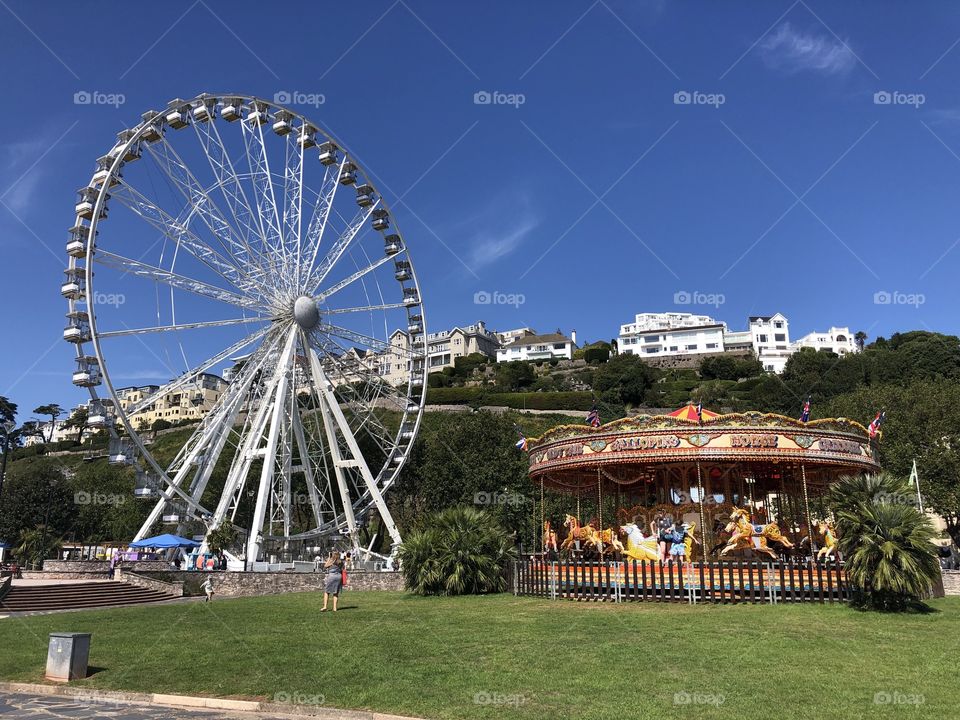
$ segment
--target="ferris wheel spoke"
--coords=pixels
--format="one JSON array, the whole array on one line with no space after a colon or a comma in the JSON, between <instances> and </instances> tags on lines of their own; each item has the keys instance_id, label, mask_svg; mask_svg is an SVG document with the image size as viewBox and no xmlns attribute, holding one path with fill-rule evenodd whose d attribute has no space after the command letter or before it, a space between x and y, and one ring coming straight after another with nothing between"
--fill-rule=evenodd
<instances>
[{"instance_id":1,"label":"ferris wheel spoke","mask_svg":"<svg viewBox=\"0 0 960 720\"><path fill-rule=\"evenodd\" d=\"M317 327L316 332L329 334L351 342L364 344L369 349L381 354L391 349L390 343L334 324L323 322Z\"/></svg>"},{"instance_id":2,"label":"ferris wheel spoke","mask_svg":"<svg viewBox=\"0 0 960 720\"><path fill-rule=\"evenodd\" d=\"M274 190L273 181L263 135L263 125L245 119L240 121L245 144L257 214L262 228L261 239L264 245L263 253L282 253L286 262L288 253L283 245L283 235Z\"/></svg>"},{"instance_id":3,"label":"ferris wheel spoke","mask_svg":"<svg viewBox=\"0 0 960 720\"><path fill-rule=\"evenodd\" d=\"M273 318L259 317L239 318L226 320L197 322L140 328L127 328L123 330L108 331L99 333L101 339L114 337L191 329L221 327L247 323L268 322Z\"/></svg>"},{"instance_id":4,"label":"ferris wheel spoke","mask_svg":"<svg viewBox=\"0 0 960 720\"><path fill-rule=\"evenodd\" d=\"M333 315L354 313L363 312L369 312L385 310L389 310L408 307L405 303L384 303L386 304L360 306L328 309L322 311L324 315Z\"/></svg>"},{"instance_id":5,"label":"ferris wheel spoke","mask_svg":"<svg viewBox=\"0 0 960 720\"><path fill-rule=\"evenodd\" d=\"M386 255L373 262L344 279L324 290L319 293L316 298L317 302L323 302L336 293L370 273L394 258L392 256Z\"/></svg>"},{"instance_id":6,"label":"ferris wheel spoke","mask_svg":"<svg viewBox=\"0 0 960 720\"><path fill-rule=\"evenodd\" d=\"M337 239L324 257L313 271L306 286L311 289L311 294L315 294L327 276L368 220L380 202L379 198L365 209L360 211Z\"/></svg>"},{"instance_id":7,"label":"ferris wheel spoke","mask_svg":"<svg viewBox=\"0 0 960 720\"><path fill-rule=\"evenodd\" d=\"M250 264L262 269L263 265L263 258L253 250L252 243L262 236L262 228L257 226L254 212L228 152L215 122L197 123L191 123L205 152L211 170L236 226L240 233L241 239Z\"/></svg>"},{"instance_id":8,"label":"ferris wheel spoke","mask_svg":"<svg viewBox=\"0 0 960 720\"><path fill-rule=\"evenodd\" d=\"M232 263L198 237L179 221L158 207L132 186L124 181L111 190L113 197L174 243L175 246L184 247L190 254L237 288L246 291L253 289L248 274L242 272Z\"/></svg>"},{"instance_id":9,"label":"ferris wheel spoke","mask_svg":"<svg viewBox=\"0 0 960 720\"><path fill-rule=\"evenodd\" d=\"M325 166L324 178L317 201L313 206L311 218L301 245L304 253L309 253L309 260L301 266L299 273L302 286L309 278L317 258L336 193L340 184L339 180L347 160L345 156L339 164L332 164Z\"/></svg>"},{"instance_id":10,"label":"ferris wheel spoke","mask_svg":"<svg viewBox=\"0 0 960 720\"><path fill-rule=\"evenodd\" d=\"M293 272L294 280L299 278L302 251L301 242L303 175L304 166L305 144L294 139L300 137L300 133L291 132L286 136L285 153L283 199L283 229L288 248L295 261Z\"/></svg>"},{"instance_id":11,"label":"ferris wheel spoke","mask_svg":"<svg viewBox=\"0 0 960 720\"><path fill-rule=\"evenodd\" d=\"M259 310L264 306L254 299L245 297L224 289L151 265L98 248L94 258L97 263L136 276L162 283L169 286L236 306L253 310Z\"/></svg>"},{"instance_id":12,"label":"ferris wheel spoke","mask_svg":"<svg viewBox=\"0 0 960 720\"><path fill-rule=\"evenodd\" d=\"M224 217L218 205L213 201L165 136L161 136L159 142L148 143L146 147L156 163L171 182L197 212L212 235L231 258L234 265L241 267L249 263L256 263L257 258L249 256L249 251L236 231Z\"/></svg>"},{"instance_id":13,"label":"ferris wheel spoke","mask_svg":"<svg viewBox=\"0 0 960 720\"><path fill-rule=\"evenodd\" d=\"M156 391L125 410L128 417L135 415L156 402L166 394L176 391L194 381L200 375L219 363L223 362L249 345L263 337L270 331L271 327L264 327L245 337L224 350L209 358L191 370L185 373L175 380L162 386Z\"/></svg>"}]
</instances>

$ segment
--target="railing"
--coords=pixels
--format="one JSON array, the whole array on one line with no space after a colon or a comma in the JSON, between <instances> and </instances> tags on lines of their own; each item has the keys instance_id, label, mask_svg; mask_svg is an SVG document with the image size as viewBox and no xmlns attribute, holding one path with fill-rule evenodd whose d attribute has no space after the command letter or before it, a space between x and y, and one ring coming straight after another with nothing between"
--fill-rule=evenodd
<instances>
[{"instance_id":1,"label":"railing","mask_svg":"<svg viewBox=\"0 0 960 720\"><path fill-rule=\"evenodd\" d=\"M511 591L516 595L583 601L631 602L635 601L712 603L844 602L850 599L851 593L843 564L833 560L797 562L793 561L727 560L715 562L662 563L654 561L588 561L577 559L551 561L535 556L525 556L514 562L509 579Z\"/></svg>"}]
</instances>

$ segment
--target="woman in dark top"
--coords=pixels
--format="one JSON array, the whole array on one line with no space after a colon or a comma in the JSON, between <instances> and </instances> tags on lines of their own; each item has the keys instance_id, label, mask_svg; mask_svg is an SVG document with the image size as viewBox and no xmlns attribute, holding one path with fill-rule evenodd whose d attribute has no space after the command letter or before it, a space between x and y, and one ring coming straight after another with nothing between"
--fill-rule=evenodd
<instances>
[{"instance_id":1,"label":"woman in dark top","mask_svg":"<svg viewBox=\"0 0 960 720\"><path fill-rule=\"evenodd\" d=\"M326 611L329 597L333 596L333 611L337 612L338 597L342 586L342 582L344 566L339 552L334 550L324 564L324 570L325 571L323 605L320 612Z\"/></svg>"}]
</instances>

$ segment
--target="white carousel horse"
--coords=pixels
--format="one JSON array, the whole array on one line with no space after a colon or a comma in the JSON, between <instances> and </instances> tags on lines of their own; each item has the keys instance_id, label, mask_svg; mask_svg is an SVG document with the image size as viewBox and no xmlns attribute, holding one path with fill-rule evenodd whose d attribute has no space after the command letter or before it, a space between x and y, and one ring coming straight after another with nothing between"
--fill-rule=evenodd
<instances>
[{"instance_id":1,"label":"white carousel horse","mask_svg":"<svg viewBox=\"0 0 960 720\"><path fill-rule=\"evenodd\" d=\"M639 526L634 523L630 523L622 526L621 529L627 536L626 551L625 549L624 556L638 560L651 560L655 561L659 559L659 554L657 538L653 536L645 537Z\"/></svg>"}]
</instances>

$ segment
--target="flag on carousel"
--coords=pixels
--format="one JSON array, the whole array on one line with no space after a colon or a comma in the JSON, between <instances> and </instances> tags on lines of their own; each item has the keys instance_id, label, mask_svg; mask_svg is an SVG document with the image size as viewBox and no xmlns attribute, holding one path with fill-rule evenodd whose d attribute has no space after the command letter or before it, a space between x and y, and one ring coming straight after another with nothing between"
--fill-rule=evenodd
<instances>
[{"instance_id":1,"label":"flag on carousel","mask_svg":"<svg viewBox=\"0 0 960 720\"><path fill-rule=\"evenodd\" d=\"M803 407L801 416L799 419L800 422L806 423L809 421L810 413L810 399L808 398L805 402Z\"/></svg>"},{"instance_id":2,"label":"flag on carousel","mask_svg":"<svg viewBox=\"0 0 960 720\"><path fill-rule=\"evenodd\" d=\"M601 422L598 410L595 401L589 413L586 418L586 423L590 425L595 428L600 427L602 423Z\"/></svg>"},{"instance_id":3,"label":"flag on carousel","mask_svg":"<svg viewBox=\"0 0 960 720\"><path fill-rule=\"evenodd\" d=\"M517 424L515 427L519 436L519 440L515 443L515 447L519 450L525 452L528 450L528 441L520 427Z\"/></svg>"},{"instance_id":4,"label":"flag on carousel","mask_svg":"<svg viewBox=\"0 0 960 720\"><path fill-rule=\"evenodd\" d=\"M868 431L870 438L874 438L881 434L880 429L882 424L885 420L885 411L881 409L877 414L873 421L869 424Z\"/></svg>"},{"instance_id":5,"label":"flag on carousel","mask_svg":"<svg viewBox=\"0 0 960 720\"><path fill-rule=\"evenodd\" d=\"M703 411L702 398L696 406L696 412L699 424L703 425Z\"/></svg>"}]
</instances>

